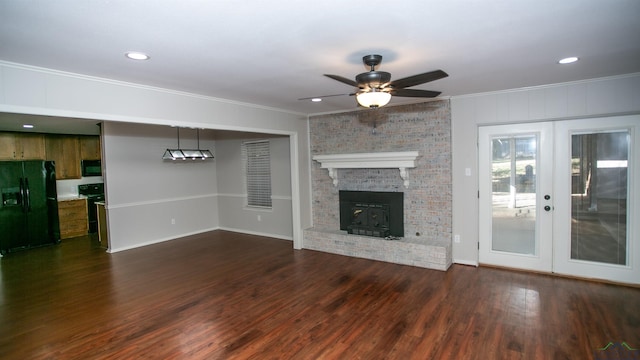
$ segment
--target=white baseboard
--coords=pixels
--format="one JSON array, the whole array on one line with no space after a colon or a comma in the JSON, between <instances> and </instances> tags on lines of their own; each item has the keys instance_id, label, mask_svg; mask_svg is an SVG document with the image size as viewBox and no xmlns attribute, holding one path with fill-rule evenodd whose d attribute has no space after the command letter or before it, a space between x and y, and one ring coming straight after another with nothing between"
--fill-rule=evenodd
<instances>
[{"instance_id":1,"label":"white baseboard","mask_svg":"<svg viewBox=\"0 0 640 360\"><path fill-rule=\"evenodd\" d=\"M145 246L152 245L185 237L199 234L217 230L222 230L252 235L262 236L274 238L291 241L294 239L289 236L285 236L281 235L258 232L249 231L241 229L230 228L224 227L216 227L198 231L176 235L169 238L163 238L150 241L132 246L116 248L115 249L111 248L107 249L107 253L114 253L128 250Z\"/></svg>"},{"instance_id":2,"label":"white baseboard","mask_svg":"<svg viewBox=\"0 0 640 360\"><path fill-rule=\"evenodd\" d=\"M114 253L128 250L141 247L160 243L168 241L174 240L193 235L195 235L212 231L220 229L217 227L213 228L205 229L198 231L180 234L177 234L171 237L152 240L147 242L141 243L134 246L130 246L117 248L113 249L114 248L108 248L107 251L109 253Z\"/></svg>"},{"instance_id":3,"label":"white baseboard","mask_svg":"<svg viewBox=\"0 0 640 360\"><path fill-rule=\"evenodd\" d=\"M478 267L479 265L480 264L476 261L460 260L453 259L453 263L456 264L466 265L471 266Z\"/></svg>"},{"instance_id":4,"label":"white baseboard","mask_svg":"<svg viewBox=\"0 0 640 360\"><path fill-rule=\"evenodd\" d=\"M250 231L242 229L231 228L227 227L220 227L217 229L233 232L241 233L251 235L263 236L285 240L293 241L293 237L291 236L287 236L276 234L272 234L261 232Z\"/></svg>"}]
</instances>

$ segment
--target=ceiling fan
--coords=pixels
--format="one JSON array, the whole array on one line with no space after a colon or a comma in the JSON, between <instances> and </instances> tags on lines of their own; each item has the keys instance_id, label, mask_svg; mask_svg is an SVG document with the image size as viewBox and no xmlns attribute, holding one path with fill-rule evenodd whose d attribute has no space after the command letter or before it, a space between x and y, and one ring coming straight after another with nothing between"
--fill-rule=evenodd
<instances>
[{"instance_id":1,"label":"ceiling fan","mask_svg":"<svg viewBox=\"0 0 640 360\"><path fill-rule=\"evenodd\" d=\"M361 106L371 108L377 108L386 105L390 100L392 96L407 97L417 97L430 98L437 97L441 92L436 91L413 89L406 89L406 88L426 83L447 77L449 75L441 70L437 70L407 77L391 81L391 73L375 70L375 67L381 63L382 59L382 55L367 55L363 57L363 63L370 67L370 71L363 73L357 75L354 81L338 75L325 74L325 76L351 86L358 88L357 92L349 95L355 95L358 102Z\"/></svg>"}]
</instances>

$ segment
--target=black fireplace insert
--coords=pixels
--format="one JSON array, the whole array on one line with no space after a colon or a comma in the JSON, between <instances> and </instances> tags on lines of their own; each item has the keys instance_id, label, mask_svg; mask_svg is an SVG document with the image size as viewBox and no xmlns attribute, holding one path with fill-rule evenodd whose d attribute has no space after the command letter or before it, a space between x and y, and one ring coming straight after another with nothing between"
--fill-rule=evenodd
<instances>
[{"instance_id":1,"label":"black fireplace insert","mask_svg":"<svg viewBox=\"0 0 640 360\"><path fill-rule=\"evenodd\" d=\"M378 237L404 237L404 217L403 213L404 207L403 202L405 193L399 192L344 191L339 191L340 211L340 229L346 231L350 234Z\"/></svg>"}]
</instances>

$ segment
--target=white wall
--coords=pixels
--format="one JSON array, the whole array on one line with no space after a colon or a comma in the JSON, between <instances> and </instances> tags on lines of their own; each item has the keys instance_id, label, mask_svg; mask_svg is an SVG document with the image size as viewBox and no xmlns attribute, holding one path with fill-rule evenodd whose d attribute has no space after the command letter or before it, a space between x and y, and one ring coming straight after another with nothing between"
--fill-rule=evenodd
<instances>
[{"instance_id":1,"label":"white wall","mask_svg":"<svg viewBox=\"0 0 640 360\"><path fill-rule=\"evenodd\" d=\"M287 112L281 110L150 87L4 62L0 62L0 112L5 112L93 119L129 123L174 125L212 129L232 130L287 135L292 145L291 159L292 177L291 175L293 232L294 248L302 248L302 229L311 226L308 129L306 115ZM152 195L144 190L133 200L118 193L124 189L126 172L116 170L116 174L106 175L106 185L115 184L115 189L107 189L107 203L120 209L110 216L109 223L114 249L123 249L166 239L166 229L160 227L156 234L141 240L137 238L143 231L140 223L146 223L166 205L164 201L174 196ZM113 145L104 158L106 168L113 170L120 166L110 163L124 160L111 153L118 144L125 145L125 135L116 128L111 128L107 142ZM171 134L158 134L151 135L153 148L159 147L162 137L170 138ZM143 203L136 206L122 206L136 202Z\"/></svg>"},{"instance_id":2,"label":"white wall","mask_svg":"<svg viewBox=\"0 0 640 360\"><path fill-rule=\"evenodd\" d=\"M478 227L477 130L479 125L572 119L591 117L640 113L640 73L625 76L597 79L593 80L492 93L455 97L451 98L452 114L453 179L453 235L460 235L461 243L453 243L453 262L476 265L478 260ZM471 169L471 176L465 176L466 168Z\"/></svg>"},{"instance_id":3,"label":"white wall","mask_svg":"<svg viewBox=\"0 0 640 360\"><path fill-rule=\"evenodd\" d=\"M220 228L235 231L262 235L291 240L293 235L291 193L289 137L267 137L263 135L256 137L249 137L240 133L240 137L226 138L216 137L217 163L219 216ZM241 152L241 145L244 140L269 138L270 143L272 188L272 209L259 209L246 207L246 192L243 180L244 173Z\"/></svg>"},{"instance_id":4,"label":"white wall","mask_svg":"<svg viewBox=\"0 0 640 360\"><path fill-rule=\"evenodd\" d=\"M103 125L103 158L105 162L105 185L107 193L107 208L110 226L110 251L117 251L201 232L212 230L218 228L217 182L215 161L162 161L162 155L167 148L175 148L177 144L176 128L155 125L106 122ZM181 129L181 148L197 148L195 130ZM200 135L200 148L211 150L215 155L215 146L212 130L201 130Z\"/></svg>"}]
</instances>

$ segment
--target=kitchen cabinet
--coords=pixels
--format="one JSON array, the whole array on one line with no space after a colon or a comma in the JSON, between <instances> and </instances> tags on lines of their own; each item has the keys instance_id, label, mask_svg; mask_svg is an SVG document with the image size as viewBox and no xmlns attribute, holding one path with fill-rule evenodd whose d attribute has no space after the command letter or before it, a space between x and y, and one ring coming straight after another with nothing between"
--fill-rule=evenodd
<instances>
[{"instance_id":1,"label":"kitchen cabinet","mask_svg":"<svg viewBox=\"0 0 640 360\"><path fill-rule=\"evenodd\" d=\"M0 160L45 160L45 136L41 134L2 132L0 134Z\"/></svg>"},{"instance_id":2,"label":"kitchen cabinet","mask_svg":"<svg viewBox=\"0 0 640 360\"><path fill-rule=\"evenodd\" d=\"M80 156L81 160L101 160L100 136L79 136L80 148Z\"/></svg>"},{"instance_id":3,"label":"kitchen cabinet","mask_svg":"<svg viewBox=\"0 0 640 360\"><path fill-rule=\"evenodd\" d=\"M15 157L15 136L11 133L0 133L0 159L5 160L13 160Z\"/></svg>"},{"instance_id":4,"label":"kitchen cabinet","mask_svg":"<svg viewBox=\"0 0 640 360\"><path fill-rule=\"evenodd\" d=\"M66 135L47 135L45 139L46 155L47 160L53 160L56 164L56 179L81 179L80 154L80 148L78 136Z\"/></svg>"},{"instance_id":5,"label":"kitchen cabinet","mask_svg":"<svg viewBox=\"0 0 640 360\"><path fill-rule=\"evenodd\" d=\"M42 134L11 132L0 132L0 160L50 160L56 162L56 179L81 179L80 160L101 160L100 136Z\"/></svg>"},{"instance_id":6,"label":"kitchen cabinet","mask_svg":"<svg viewBox=\"0 0 640 360\"><path fill-rule=\"evenodd\" d=\"M60 238L63 239L86 235L88 234L88 220L87 203L86 199L73 199L69 200L58 201L58 208L60 232Z\"/></svg>"},{"instance_id":7,"label":"kitchen cabinet","mask_svg":"<svg viewBox=\"0 0 640 360\"><path fill-rule=\"evenodd\" d=\"M16 160L16 152L15 135L12 133L0 133L0 159L5 160Z\"/></svg>"},{"instance_id":8,"label":"kitchen cabinet","mask_svg":"<svg viewBox=\"0 0 640 360\"><path fill-rule=\"evenodd\" d=\"M45 147L45 136L42 134L29 134L23 133L16 135L17 143L16 149L18 150L22 160L46 160Z\"/></svg>"}]
</instances>

